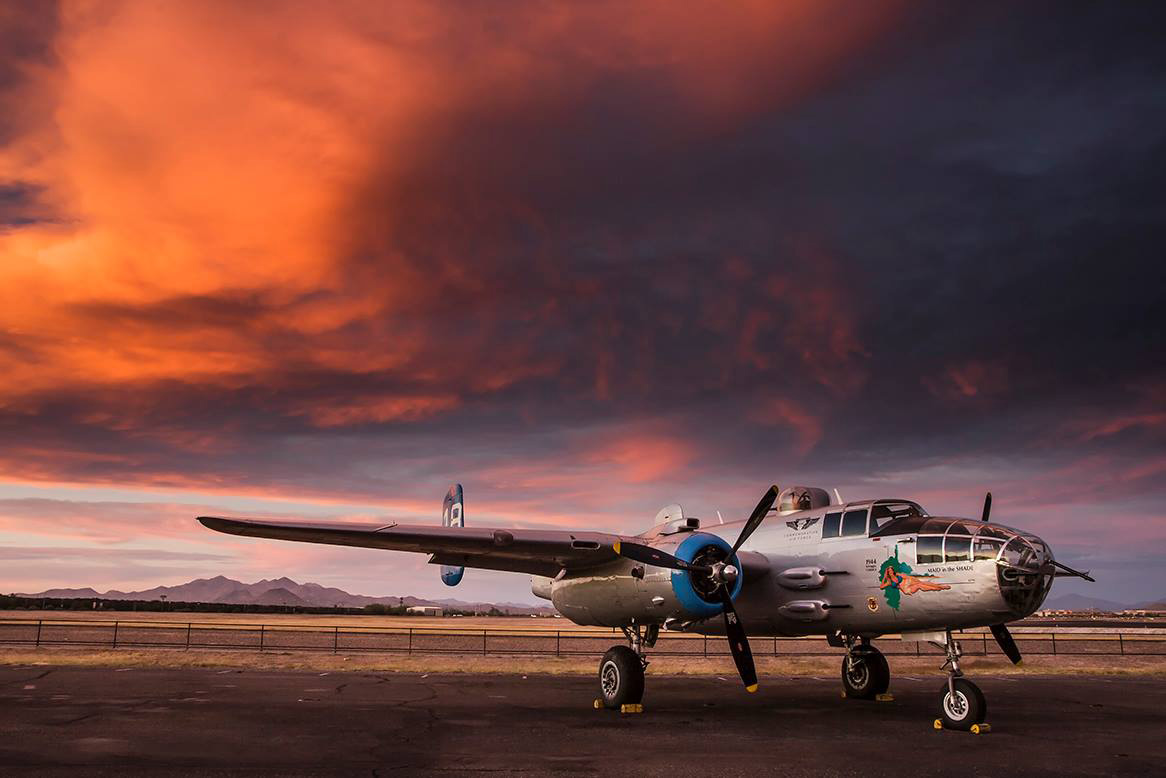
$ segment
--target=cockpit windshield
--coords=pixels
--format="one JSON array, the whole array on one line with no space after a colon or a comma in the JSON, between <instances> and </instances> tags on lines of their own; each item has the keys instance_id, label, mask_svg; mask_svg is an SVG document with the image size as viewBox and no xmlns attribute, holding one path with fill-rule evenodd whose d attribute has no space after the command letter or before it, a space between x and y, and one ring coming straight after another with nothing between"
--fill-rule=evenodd
<instances>
[{"instance_id":1,"label":"cockpit windshield","mask_svg":"<svg viewBox=\"0 0 1166 778\"><path fill-rule=\"evenodd\" d=\"M899 503L876 503L872 508L870 520L870 531L872 535L885 527L893 521L902 518L920 518L925 515L917 504L906 502Z\"/></svg>"}]
</instances>

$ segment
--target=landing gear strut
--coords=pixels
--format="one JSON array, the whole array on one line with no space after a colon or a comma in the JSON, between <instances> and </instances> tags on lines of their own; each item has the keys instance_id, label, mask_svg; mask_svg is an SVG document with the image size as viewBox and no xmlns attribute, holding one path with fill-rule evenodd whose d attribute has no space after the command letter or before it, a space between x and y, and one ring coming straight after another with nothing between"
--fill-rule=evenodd
<instances>
[{"instance_id":1,"label":"landing gear strut","mask_svg":"<svg viewBox=\"0 0 1166 778\"><path fill-rule=\"evenodd\" d=\"M946 660L943 667L948 669L948 681L940 691L940 710L942 726L950 729L969 730L985 721L987 708L986 701L982 692L974 683L964 678L959 666L962 650L960 645L952 636L951 631L947 629L945 646Z\"/></svg>"},{"instance_id":2,"label":"landing gear strut","mask_svg":"<svg viewBox=\"0 0 1166 778\"><path fill-rule=\"evenodd\" d=\"M622 628L629 645L615 645L605 653L599 665L600 698L604 707L619 710L625 705L639 704L642 700L644 689L644 675L648 662L644 656L644 648L654 646L659 635L659 626L654 624L644 627L635 624Z\"/></svg>"},{"instance_id":3,"label":"landing gear strut","mask_svg":"<svg viewBox=\"0 0 1166 778\"><path fill-rule=\"evenodd\" d=\"M841 673L845 694L848 698L863 699L872 699L887 692L889 686L890 676L889 666L883 654L871 645L869 638L857 638L853 636L845 636L845 643L847 653L843 659Z\"/></svg>"}]
</instances>

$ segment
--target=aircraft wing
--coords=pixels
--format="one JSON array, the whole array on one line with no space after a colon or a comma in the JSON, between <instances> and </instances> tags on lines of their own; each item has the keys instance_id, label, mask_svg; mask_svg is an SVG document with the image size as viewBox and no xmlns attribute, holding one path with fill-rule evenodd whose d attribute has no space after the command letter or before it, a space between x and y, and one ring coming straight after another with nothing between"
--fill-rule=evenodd
<instances>
[{"instance_id":1,"label":"aircraft wing","mask_svg":"<svg viewBox=\"0 0 1166 778\"><path fill-rule=\"evenodd\" d=\"M606 533L557 530L501 529L417 525L346 523L307 523L203 516L197 519L207 528L229 534L305 542L427 553L432 555L430 563L517 572L553 577L563 569L581 569L620 559L612 547L622 536Z\"/></svg>"}]
</instances>

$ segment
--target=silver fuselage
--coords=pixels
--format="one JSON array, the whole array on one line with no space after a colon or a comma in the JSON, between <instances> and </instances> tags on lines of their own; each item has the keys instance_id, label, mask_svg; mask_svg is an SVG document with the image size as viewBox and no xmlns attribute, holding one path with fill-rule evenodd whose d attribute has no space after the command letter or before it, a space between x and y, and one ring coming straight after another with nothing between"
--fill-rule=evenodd
<instances>
[{"instance_id":1,"label":"silver fuselage","mask_svg":"<svg viewBox=\"0 0 1166 778\"><path fill-rule=\"evenodd\" d=\"M863 635L962 628L1001 623L1025 617L1040 607L1052 583L1051 552L1045 543L1031 533L967 519L930 517L908 500L872 500L770 516L749 538L738 553L746 578L734 605L750 635L856 634ZM562 614L579 624L610 626L664 624L667 628L714 634L724 631L721 617L685 606L684 573L622 560L602 567L533 582L536 593L549 597ZM695 532L659 533L659 527L645 534L651 544L673 549L691 534L713 535L731 544L740 533L742 521L704 527ZM918 512L877 524L871 517L889 506L909 506ZM860 511L868 512L861 534L857 532Z\"/></svg>"}]
</instances>

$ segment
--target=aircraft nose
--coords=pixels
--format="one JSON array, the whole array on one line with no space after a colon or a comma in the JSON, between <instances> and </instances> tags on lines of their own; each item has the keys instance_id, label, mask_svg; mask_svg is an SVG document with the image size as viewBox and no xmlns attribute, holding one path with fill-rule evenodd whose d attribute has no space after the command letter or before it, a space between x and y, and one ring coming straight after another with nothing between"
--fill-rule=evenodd
<instances>
[{"instance_id":1,"label":"aircraft nose","mask_svg":"<svg viewBox=\"0 0 1166 778\"><path fill-rule=\"evenodd\" d=\"M1001 595L1015 618L1024 618L1037 610L1043 602L1051 587L1053 579L1052 552L1048 545L1037 536L1018 533L1008 540L1001 552L998 564L997 580Z\"/></svg>"}]
</instances>

